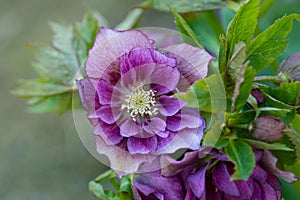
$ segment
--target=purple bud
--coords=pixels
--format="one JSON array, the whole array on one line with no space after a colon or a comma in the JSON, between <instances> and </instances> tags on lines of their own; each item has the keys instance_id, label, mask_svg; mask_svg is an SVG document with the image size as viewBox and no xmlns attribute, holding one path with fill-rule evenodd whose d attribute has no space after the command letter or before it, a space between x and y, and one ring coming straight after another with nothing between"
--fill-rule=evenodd
<instances>
[{"instance_id":1,"label":"purple bud","mask_svg":"<svg viewBox=\"0 0 300 200\"><path fill-rule=\"evenodd\" d=\"M262 104L264 101L264 96L262 92L257 88L256 88L251 91L251 95L255 98L258 104Z\"/></svg>"},{"instance_id":2,"label":"purple bud","mask_svg":"<svg viewBox=\"0 0 300 200\"><path fill-rule=\"evenodd\" d=\"M297 53L292 55L287 58L282 62L278 71L278 73L282 73L285 74L288 80L299 81L300 81L300 52Z\"/></svg>"},{"instance_id":3,"label":"purple bud","mask_svg":"<svg viewBox=\"0 0 300 200\"><path fill-rule=\"evenodd\" d=\"M273 142L279 140L283 135L283 131L285 128L285 123L279 118L269 115L263 115L265 116L261 116L254 121L253 124L253 132L252 130L253 137L259 140L269 142Z\"/></svg>"}]
</instances>

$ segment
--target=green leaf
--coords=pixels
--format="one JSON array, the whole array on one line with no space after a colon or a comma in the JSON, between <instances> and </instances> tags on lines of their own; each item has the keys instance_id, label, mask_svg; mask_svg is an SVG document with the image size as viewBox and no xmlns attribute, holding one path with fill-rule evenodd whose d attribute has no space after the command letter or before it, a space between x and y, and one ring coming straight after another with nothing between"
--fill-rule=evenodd
<instances>
[{"instance_id":1,"label":"green leaf","mask_svg":"<svg viewBox=\"0 0 300 200\"><path fill-rule=\"evenodd\" d=\"M249 97L254 79L255 75L255 71L251 68L249 67L245 67L247 66L247 62L243 65L245 66L243 70L242 68L240 72L238 75L234 90L233 96L232 99L231 112L235 111L233 110L239 111L246 103Z\"/></svg>"},{"instance_id":2,"label":"green leaf","mask_svg":"<svg viewBox=\"0 0 300 200\"><path fill-rule=\"evenodd\" d=\"M229 144L225 147L225 152L228 157L235 165L235 171L231 178L233 180L248 180L249 177L253 170L255 166L255 157L251 147L247 143L240 140L229 140Z\"/></svg>"},{"instance_id":3,"label":"green leaf","mask_svg":"<svg viewBox=\"0 0 300 200\"><path fill-rule=\"evenodd\" d=\"M35 70L39 74L40 78L22 81L19 87L12 91L12 94L22 98L26 99L29 105L29 111L41 113L42 112L55 112L60 114L72 108L72 93L76 91L76 87L74 87L74 81L76 73L79 72L81 66L87 56L88 51L92 46L96 36L98 29L100 23L105 23L102 17L96 13L88 13L84 18L82 22L78 23L74 26L65 26L55 23L50 24L54 33L52 45L34 46L27 46L33 51L35 58L33 64L32 64Z\"/></svg>"},{"instance_id":4,"label":"green leaf","mask_svg":"<svg viewBox=\"0 0 300 200\"><path fill-rule=\"evenodd\" d=\"M193 84L185 94L175 94L174 97L178 98L187 102L189 107L199 108L200 109L204 111L213 112L222 112L226 110L226 95L222 79L219 74L214 74L204 79L200 80Z\"/></svg>"},{"instance_id":5,"label":"green leaf","mask_svg":"<svg viewBox=\"0 0 300 200\"><path fill-rule=\"evenodd\" d=\"M139 8L134 8L136 9L131 10L126 16L122 22L115 27L116 30L127 30L132 29L136 27L141 18L143 13L143 9Z\"/></svg>"},{"instance_id":6,"label":"green leaf","mask_svg":"<svg viewBox=\"0 0 300 200\"><path fill-rule=\"evenodd\" d=\"M204 137L202 145L205 146L210 146L214 147L217 142L219 139L221 135L224 125L222 121L220 120L218 120L214 122L212 126L207 132Z\"/></svg>"},{"instance_id":7,"label":"green leaf","mask_svg":"<svg viewBox=\"0 0 300 200\"><path fill-rule=\"evenodd\" d=\"M131 199L134 200L134 199L131 187L131 181L128 177L124 176L123 176L120 181L120 186L118 196L120 200L127 200Z\"/></svg>"},{"instance_id":8,"label":"green leaf","mask_svg":"<svg viewBox=\"0 0 300 200\"><path fill-rule=\"evenodd\" d=\"M284 144L278 143L266 143L261 141L249 139L241 139L246 142L253 147L259 149L277 150L288 151L294 151L294 150L288 147Z\"/></svg>"},{"instance_id":9,"label":"green leaf","mask_svg":"<svg viewBox=\"0 0 300 200\"><path fill-rule=\"evenodd\" d=\"M248 46L248 44L252 37L255 31L257 24L257 18L259 10L259 0L252 0L247 3L240 7L240 8L230 23L228 27L226 38L227 40L227 46L228 50L227 55L227 59L228 61L234 49L234 45L238 43L239 42L245 42L246 46Z\"/></svg>"},{"instance_id":10,"label":"green leaf","mask_svg":"<svg viewBox=\"0 0 300 200\"><path fill-rule=\"evenodd\" d=\"M224 7L227 5L225 0L204 0L206 1L200 0L186 0L182 1L174 0L149 0L149 1L155 9L161 10L164 11L169 11L168 6L169 5L170 5L177 11L175 12L184 13L197 11L208 10L213 10L219 8Z\"/></svg>"},{"instance_id":11,"label":"green leaf","mask_svg":"<svg viewBox=\"0 0 300 200\"><path fill-rule=\"evenodd\" d=\"M269 94L270 95L274 98L286 104L297 105L298 103L298 98L300 90L300 87L299 82L292 82L288 83L282 83L279 87L273 88L269 88L266 90L264 90L264 92Z\"/></svg>"},{"instance_id":12,"label":"green leaf","mask_svg":"<svg viewBox=\"0 0 300 200\"><path fill-rule=\"evenodd\" d=\"M298 161L300 158L300 132L299 132L293 128L287 128L285 131L285 133L289 138L292 143L295 147L295 155Z\"/></svg>"},{"instance_id":13,"label":"green leaf","mask_svg":"<svg viewBox=\"0 0 300 200\"><path fill-rule=\"evenodd\" d=\"M281 117L285 115L289 112L291 111L288 109L283 109L271 107L260 107L258 110L260 111L261 115L272 115L277 117Z\"/></svg>"},{"instance_id":14,"label":"green leaf","mask_svg":"<svg viewBox=\"0 0 300 200\"><path fill-rule=\"evenodd\" d=\"M289 148L294 149L294 151L272 151L272 154L278 158L278 162L283 166L288 166L293 165L300 159L297 159L295 147L295 145L294 145L289 137L290 136L284 135L278 142L285 145Z\"/></svg>"},{"instance_id":15,"label":"green leaf","mask_svg":"<svg viewBox=\"0 0 300 200\"><path fill-rule=\"evenodd\" d=\"M49 80L39 79L35 79L31 80L23 80L18 88L12 91L12 95L13 94L20 97L43 96L48 96L55 95L67 92L73 89L71 86L63 85Z\"/></svg>"},{"instance_id":16,"label":"green leaf","mask_svg":"<svg viewBox=\"0 0 300 200\"><path fill-rule=\"evenodd\" d=\"M292 29L293 21L295 19L299 21L300 17L298 14L290 14L292 15L285 16L275 21L275 23L268 28L268 29L261 33L255 38L251 41L247 47L248 61L249 59L252 67L258 72L262 70L266 67L272 64L279 55L283 53L288 43L285 39Z\"/></svg>"},{"instance_id":17,"label":"green leaf","mask_svg":"<svg viewBox=\"0 0 300 200\"><path fill-rule=\"evenodd\" d=\"M203 48L203 47L197 36L187 23L182 16L175 11L172 7L169 7L169 8L175 19L175 22L178 29L180 33L184 34L183 35L182 40L188 43L189 43L189 39L188 42L186 37L187 36L191 37L193 44L201 48Z\"/></svg>"},{"instance_id":18,"label":"green leaf","mask_svg":"<svg viewBox=\"0 0 300 200\"><path fill-rule=\"evenodd\" d=\"M238 42L234 47L233 55L232 56L227 65L228 65L227 70L228 71L227 73L230 77L230 81L235 82L238 78L238 76L243 67L246 60L246 46L244 42Z\"/></svg>"},{"instance_id":19,"label":"green leaf","mask_svg":"<svg viewBox=\"0 0 300 200\"><path fill-rule=\"evenodd\" d=\"M252 110L248 110L243 112L238 113L228 114L227 117L227 122L228 126L243 124L248 124L255 120L256 115L257 115L256 111Z\"/></svg>"}]
</instances>

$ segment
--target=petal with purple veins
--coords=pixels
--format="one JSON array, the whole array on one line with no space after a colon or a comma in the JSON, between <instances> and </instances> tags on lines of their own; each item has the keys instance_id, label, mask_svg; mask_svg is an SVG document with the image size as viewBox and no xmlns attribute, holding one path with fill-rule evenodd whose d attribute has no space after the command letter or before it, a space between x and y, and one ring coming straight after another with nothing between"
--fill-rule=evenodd
<instances>
[{"instance_id":1,"label":"petal with purple veins","mask_svg":"<svg viewBox=\"0 0 300 200\"><path fill-rule=\"evenodd\" d=\"M213 182L217 189L222 191L227 194L233 196L240 196L240 193L237 186L234 181L231 181L231 176L228 171L227 168L226 164L222 162L220 162L216 164L213 174Z\"/></svg>"},{"instance_id":2,"label":"petal with purple veins","mask_svg":"<svg viewBox=\"0 0 300 200\"><path fill-rule=\"evenodd\" d=\"M126 137L135 136L133 135L141 134L143 132L141 126L139 125L130 118L126 119L120 126L120 131L122 136Z\"/></svg>"},{"instance_id":3,"label":"petal with purple veins","mask_svg":"<svg viewBox=\"0 0 300 200\"><path fill-rule=\"evenodd\" d=\"M170 66L157 65L156 68L151 75L151 81L150 79L151 85L151 89L155 91L159 95L168 93L174 90L178 83L179 77L180 76L179 72L176 68L168 67Z\"/></svg>"},{"instance_id":4,"label":"petal with purple veins","mask_svg":"<svg viewBox=\"0 0 300 200\"><path fill-rule=\"evenodd\" d=\"M161 132L165 131L166 125L165 121L157 117L153 117L155 118L152 118L148 121L143 123L143 129L147 132L152 135L155 135L159 133L160 132Z\"/></svg>"},{"instance_id":5,"label":"petal with purple veins","mask_svg":"<svg viewBox=\"0 0 300 200\"><path fill-rule=\"evenodd\" d=\"M198 171L193 174L192 174L187 177L187 182L188 180L189 185L193 192L196 197L200 198L203 194L205 191L205 183L206 185L205 178L206 170L209 164L206 165L201 167Z\"/></svg>"},{"instance_id":6,"label":"petal with purple veins","mask_svg":"<svg viewBox=\"0 0 300 200\"><path fill-rule=\"evenodd\" d=\"M156 136L151 136L153 137L146 138L142 138L132 137L128 138L127 144L128 150L131 154L147 154L155 151L157 147L157 140Z\"/></svg>"},{"instance_id":7,"label":"petal with purple veins","mask_svg":"<svg viewBox=\"0 0 300 200\"><path fill-rule=\"evenodd\" d=\"M180 109L186 105L187 104L183 101L179 99L163 95L158 99L159 107L160 105L159 109L160 113L166 116L172 116L176 114Z\"/></svg>"},{"instance_id":8,"label":"petal with purple veins","mask_svg":"<svg viewBox=\"0 0 300 200\"><path fill-rule=\"evenodd\" d=\"M118 31L102 27L99 31L96 38L94 45L90 51L89 50L89 55L87 60L85 64L85 68L87 76L93 78L102 78L103 74L107 68L109 66L118 58L129 51L134 48L152 48L153 44L146 35L141 32L137 30L123 31Z\"/></svg>"}]
</instances>

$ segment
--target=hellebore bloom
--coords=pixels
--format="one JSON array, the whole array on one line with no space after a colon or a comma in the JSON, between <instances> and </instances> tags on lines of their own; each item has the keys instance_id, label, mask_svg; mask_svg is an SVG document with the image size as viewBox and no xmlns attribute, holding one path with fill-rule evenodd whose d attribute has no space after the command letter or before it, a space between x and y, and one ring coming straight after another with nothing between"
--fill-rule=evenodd
<instances>
[{"instance_id":1,"label":"hellebore bloom","mask_svg":"<svg viewBox=\"0 0 300 200\"><path fill-rule=\"evenodd\" d=\"M284 122L279 118L271 115L263 115L259 117L253 122L253 128L252 133L253 137L259 140L269 142L273 142L278 140L282 138L283 136L283 130L284 130L286 126Z\"/></svg>"},{"instance_id":2,"label":"hellebore bloom","mask_svg":"<svg viewBox=\"0 0 300 200\"><path fill-rule=\"evenodd\" d=\"M110 167L121 174L136 172L142 164L151 163L161 154L173 153L180 148L199 149L205 123L204 119L197 111L184 107L186 103L171 96L178 92L185 92L190 85L207 75L208 65L212 58L205 50L185 44L175 44L162 49L157 49L152 38L139 30L117 31L105 28L101 28L98 33L93 48L89 51L89 55L85 64L86 79L77 82L82 103L88 112L88 118L94 127L97 152L106 155L110 162ZM152 170L156 167L152 166L147 170Z\"/></svg>"},{"instance_id":3,"label":"hellebore bloom","mask_svg":"<svg viewBox=\"0 0 300 200\"><path fill-rule=\"evenodd\" d=\"M177 161L171 158L166 159L169 165L161 171L145 173L136 175L133 181L133 191L136 199L150 200L154 199L165 200L209 200L234 199L257 200L281 200L281 185L278 178L275 175L281 176L286 182L292 182L297 180L293 173L279 170L276 166L277 159L267 150L261 151L255 149L256 165L252 173L247 181L240 180L232 181L230 179L234 171L234 165L227 159L226 155L218 153L214 150L209 153L203 149L199 151L188 152L181 161ZM207 161L204 159L199 159L199 153L215 157Z\"/></svg>"}]
</instances>

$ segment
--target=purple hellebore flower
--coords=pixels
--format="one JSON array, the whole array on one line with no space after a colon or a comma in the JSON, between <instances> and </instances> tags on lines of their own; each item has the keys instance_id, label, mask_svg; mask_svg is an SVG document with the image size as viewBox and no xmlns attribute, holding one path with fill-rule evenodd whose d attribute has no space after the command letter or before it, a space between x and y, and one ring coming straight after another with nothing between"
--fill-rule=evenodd
<instances>
[{"instance_id":1,"label":"purple hellebore flower","mask_svg":"<svg viewBox=\"0 0 300 200\"><path fill-rule=\"evenodd\" d=\"M150 200L154 199L165 200L203 200L234 199L257 200L281 200L281 185L279 180L275 175L281 176L286 182L292 182L297 180L293 173L279 170L276 166L277 159L267 150L255 150L256 161L256 165L252 173L247 181L240 180L232 181L230 180L234 170L234 166L225 155L219 153L214 150L208 153L204 147L201 151L187 152L182 160L178 161L166 156L166 160L170 165L160 171L152 172L141 174L137 174L134 179L132 189L137 200ZM209 161L204 161L208 159L199 159L199 154L213 156Z\"/></svg>"},{"instance_id":2,"label":"purple hellebore flower","mask_svg":"<svg viewBox=\"0 0 300 200\"><path fill-rule=\"evenodd\" d=\"M137 172L142 164L154 162L159 155L173 153L180 148L199 149L205 125L204 118L195 110L186 107L184 102L171 96L176 92L185 92L190 85L206 76L209 62L213 59L205 50L185 44L164 45L163 49L156 48L151 36L138 30L122 31L111 30L103 27L99 30L93 47L90 51L85 66L86 78L77 82L82 103L88 112L88 118L94 127L97 152L106 155L110 162L110 167L121 174ZM156 170L152 164L148 170Z\"/></svg>"}]
</instances>

